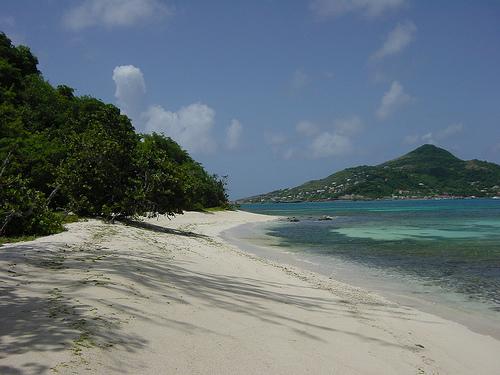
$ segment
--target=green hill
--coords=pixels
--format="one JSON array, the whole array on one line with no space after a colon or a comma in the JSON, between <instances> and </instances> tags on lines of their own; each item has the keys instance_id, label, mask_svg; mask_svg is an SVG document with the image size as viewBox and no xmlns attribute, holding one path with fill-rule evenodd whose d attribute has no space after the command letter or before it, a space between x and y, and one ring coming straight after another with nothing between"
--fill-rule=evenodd
<instances>
[{"instance_id":1,"label":"green hill","mask_svg":"<svg viewBox=\"0 0 500 375\"><path fill-rule=\"evenodd\" d=\"M15 46L5 34L0 31L0 236L38 235L49 234L62 230L61 221L69 211L83 217L101 217L107 220L164 214L173 215L187 209L200 209L228 205L224 179L210 174L173 140L162 134L140 134L136 132L129 118L122 114L118 108L90 96L77 96L72 88L62 85L55 87L45 80L38 68L38 60L26 46Z\"/></svg>"},{"instance_id":2,"label":"green hill","mask_svg":"<svg viewBox=\"0 0 500 375\"><path fill-rule=\"evenodd\" d=\"M240 200L239 203L267 202L316 201L339 199L371 199L388 198L403 199L433 197L490 197L500 195L500 166L496 164L477 160L463 161L444 149L432 145L426 144L396 159L374 166L361 166L342 170L323 179L310 181L294 188L284 189Z\"/></svg>"}]
</instances>

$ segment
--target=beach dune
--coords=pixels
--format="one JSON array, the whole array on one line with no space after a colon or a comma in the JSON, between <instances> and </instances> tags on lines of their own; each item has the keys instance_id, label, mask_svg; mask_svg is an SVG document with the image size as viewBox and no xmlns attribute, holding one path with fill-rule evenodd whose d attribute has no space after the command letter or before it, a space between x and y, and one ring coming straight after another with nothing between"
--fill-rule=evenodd
<instances>
[{"instance_id":1,"label":"beach dune","mask_svg":"<svg viewBox=\"0 0 500 375\"><path fill-rule=\"evenodd\" d=\"M210 213L186 213L173 218L151 219L141 223L107 224L94 220L70 224L66 232L29 242L6 245L0 248L0 374L349 374L500 374L500 341L471 331L463 325L391 302L373 293L289 266L276 264L246 253L223 240L220 233L239 224L276 219L272 217L238 211Z\"/></svg>"}]
</instances>

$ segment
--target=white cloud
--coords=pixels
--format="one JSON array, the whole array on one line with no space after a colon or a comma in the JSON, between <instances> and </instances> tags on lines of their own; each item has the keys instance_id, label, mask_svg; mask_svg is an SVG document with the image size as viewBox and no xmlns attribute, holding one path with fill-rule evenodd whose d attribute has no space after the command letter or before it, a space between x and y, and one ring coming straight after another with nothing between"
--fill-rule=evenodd
<instances>
[{"instance_id":1,"label":"white cloud","mask_svg":"<svg viewBox=\"0 0 500 375\"><path fill-rule=\"evenodd\" d=\"M370 17L375 17L380 16L387 11L397 9L403 6L407 3L407 0L312 0L310 3L310 8L313 13L322 18L339 16L348 13L360 13L365 16Z\"/></svg>"},{"instance_id":2,"label":"white cloud","mask_svg":"<svg viewBox=\"0 0 500 375\"><path fill-rule=\"evenodd\" d=\"M226 132L226 145L228 149L233 150L237 148L239 144L241 136L243 130L243 126L237 119L233 119L229 127L227 127Z\"/></svg>"},{"instance_id":3,"label":"white cloud","mask_svg":"<svg viewBox=\"0 0 500 375\"><path fill-rule=\"evenodd\" d=\"M379 60L385 57L390 56L396 54L402 50L414 40L416 31L416 27L413 22L409 21L402 23L398 24L388 35L382 47L374 53L371 57L372 60Z\"/></svg>"},{"instance_id":4,"label":"white cloud","mask_svg":"<svg viewBox=\"0 0 500 375\"><path fill-rule=\"evenodd\" d=\"M270 145L273 146L277 146L285 144L288 140L287 136L281 133L279 133L265 132L264 134L265 142Z\"/></svg>"},{"instance_id":5,"label":"white cloud","mask_svg":"<svg viewBox=\"0 0 500 375\"><path fill-rule=\"evenodd\" d=\"M208 154L216 151L217 145L212 135L212 130L214 126L215 115L215 111L207 105L199 103L195 103L181 108L176 112L167 111L162 106L151 106L143 115L147 132L161 132L175 140L184 148L193 153L200 153Z\"/></svg>"},{"instance_id":6,"label":"white cloud","mask_svg":"<svg viewBox=\"0 0 500 375\"><path fill-rule=\"evenodd\" d=\"M16 23L15 20L15 18L11 16L0 16L0 26L3 27L14 27Z\"/></svg>"},{"instance_id":7,"label":"white cloud","mask_svg":"<svg viewBox=\"0 0 500 375\"><path fill-rule=\"evenodd\" d=\"M445 128L438 130L434 132L428 132L422 135L409 135L404 138L403 142L407 144L427 143L432 144L438 144L460 133L464 130L464 125L461 123L455 123L457 124L452 124Z\"/></svg>"},{"instance_id":8,"label":"white cloud","mask_svg":"<svg viewBox=\"0 0 500 375\"><path fill-rule=\"evenodd\" d=\"M172 14L172 10L161 1L157 0L83 0L79 5L69 10L63 17L63 24L68 28L75 31L94 26L117 27L124 27L139 24L146 24L153 19L158 19Z\"/></svg>"},{"instance_id":9,"label":"white cloud","mask_svg":"<svg viewBox=\"0 0 500 375\"><path fill-rule=\"evenodd\" d=\"M411 100L411 96L404 92L403 86L399 82L395 81L391 84L390 89L385 93L383 97L380 105L376 113L377 117L380 119L385 119L396 110L403 105Z\"/></svg>"},{"instance_id":10,"label":"white cloud","mask_svg":"<svg viewBox=\"0 0 500 375\"><path fill-rule=\"evenodd\" d=\"M16 31L16 19L11 16L0 16L0 27L7 36L11 41L13 45L18 46L22 44L26 44L26 40L25 35L21 34Z\"/></svg>"},{"instance_id":11,"label":"white cloud","mask_svg":"<svg viewBox=\"0 0 500 375\"><path fill-rule=\"evenodd\" d=\"M296 132L300 134L308 137L316 135L319 131L319 127L315 124L311 122L307 121L300 121L296 126Z\"/></svg>"},{"instance_id":12,"label":"white cloud","mask_svg":"<svg viewBox=\"0 0 500 375\"><path fill-rule=\"evenodd\" d=\"M351 117L342 119L335 121L335 125L336 133L340 135L349 137L354 136L360 133L363 129L363 124L361 120L358 116L353 116Z\"/></svg>"},{"instance_id":13,"label":"white cloud","mask_svg":"<svg viewBox=\"0 0 500 375\"><path fill-rule=\"evenodd\" d=\"M195 103L182 107L176 112L170 111L158 105L150 106L145 112L143 109L142 100L146 90L144 77L140 69L132 65L115 66L112 77L116 85L115 95L120 109L132 119L135 126L147 132L155 132L162 133L172 138L191 153L206 154L216 152L217 144L212 134L215 122L215 110L202 103ZM236 147L243 127L237 120L233 120L227 131L228 148Z\"/></svg>"},{"instance_id":14,"label":"white cloud","mask_svg":"<svg viewBox=\"0 0 500 375\"><path fill-rule=\"evenodd\" d=\"M352 138L358 134L363 130L363 124L361 120L358 116L352 116L334 121L334 131L325 131L317 135L312 141L309 146L310 154L308 155L312 158L323 158L333 156L339 156L347 154L352 151Z\"/></svg>"},{"instance_id":15,"label":"white cloud","mask_svg":"<svg viewBox=\"0 0 500 375\"><path fill-rule=\"evenodd\" d=\"M343 155L351 151L352 147L351 141L348 136L341 135L337 133L327 132L323 132L314 139L310 145L311 157L314 158L324 158L326 157Z\"/></svg>"},{"instance_id":16,"label":"white cloud","mask_svg":"<svg viewBox=\"0 0 500 375\"><path fill-rule=\"evenodd\" d=\"M416 144L420 140L420 136L418 135L407 135L409 136L405 136L404 140L403 138L403 143L413 145L411 144Z\"/></svg>"},{"instance_id":17,"label":"white cloud","mask_svg":"<svg viewBox=\"0 0 500 375\"><path fill-rule=\"evenodd\" d=\"M297 140L298 144L288 148L283 152L278 146L283 143L275 142L273 150L281 155L286 159L300 157L316 159L343 155L347 154L352 151L352 139L362 131L364 127L362 121L357 115L335 120L329 130L321 130L321 127L316 124L309 121L302 121L297 124L295 130L302 138ZM278 138L277 141L289 141L284 138Z\"/></svg>"},{"instance_id":18,"label":"white cloud","mask_svg":"<svg viewBox=\"0 0 500 375\"><path fill-rule=\"evenodd\" d=\"M277 133L269 131L264 131L264 138L265 142L269 145L273 153L279 156L284 159L288 160L295 156L295 152L294 148L289 146L290 140L288 136L283 133Z\"/></svg>"},{"instance_id":19,"label":"white cloud","mask_svg":"<svg viewBox=\"0 0 500 375\"><path fill-rule=\"evenodd\" d=\"M15 32L9 32L11 31L7 32L9 38L14 46L25 45L27 44L26 40L26 36L22 34L19 34Z\"/></svg>"},{"instance_id":20,"label":"white cloud","mask_svg":"<svg viewBox=\"0 0 500 375\"><path fill-rule=\"evenodd\" d=\"M298 69L293 73L291 81L291 88L294 90L299 90L303 88L309 84L310 82L310 77L304 72L300 69Z\"/></svg>"},{"instance_id":21,"label":"white cloud","mask_svg":"<svg viewBox=\"0 0 500 375\"><path fill-rule=\"evenodd\" d=\"M435 144L435 140L434 139L433 134L434 133L430 132L425 134L421 137L421 139L424 143Z\"/></svg>"},{"instance_id":22,"label":"white cloud","mask_svg":"<svg viewBox=\"0 0 500 375\"><path fill-rule=\"evenodd\" d=\"M464 125L461 123L457 123L455 124L449 125L449 126L439 131L436 135L436 139L440 140L445 139L446 139L460 133L464 130Z\"/></svg>"},{"instance_id":23,"label":"white cloud","mask_svg":"<svg viewBox=\"0 0 500 375\"><path fill-rule=\"evenodd\" d=\"M290 147L284 151L282 155L283 159L288 160L289 160L296 156L296 150L294 148Z\"/></svg>"},{"instance_id":24,"label":"white cloud","mask_svg":"<svg viewBox=\"0 0 500 375\"><path fill-rule=\"evenodd\" d=\"M114 80L116 89L115 90L115 96L119 106L124 113L133 118L137 116L141 109L142 99L146 91L146 87L143 75L140 69L132 65L124 65L122 66L116 66L113 71L112 79Z\"/></svg>"}]
</instances>

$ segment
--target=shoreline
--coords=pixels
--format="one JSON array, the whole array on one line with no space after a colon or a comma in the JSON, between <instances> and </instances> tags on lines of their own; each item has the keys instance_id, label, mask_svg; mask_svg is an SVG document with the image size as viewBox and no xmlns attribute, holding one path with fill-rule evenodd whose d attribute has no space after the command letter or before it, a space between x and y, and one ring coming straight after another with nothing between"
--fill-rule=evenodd
<instances>
[{"instance_id":1,"label":"shoreline","mask_svg":"<svg viewBox=\"0 0 500 375\"><path fill-rule=\"evenodd\" d=\"M500 341L471 331L463 325L395 303L360 288L256 257L226 242L220 233L237 225L274 220L274 217L238 211L210 213L188 213L172 218L151 219L140 225L106 224L93 220L71 224L67 232L27 242L0 247L0 269L2 296L0 303L0 372L16 374L85 373L260 374L342 373L347 374L492 374L500 372Z\"/></svg>"},{"instance_id":2,"label":"shoreline","mask_svg":"<svg viewBox=\"0 0 500 375\"><path fill-rule=\"evenodd\" d=\"M422 296L414 288L402 275L390 279L379 270L375 271L366 265L360 265L333 257L327 259L323 256L297 252L291 252L280 246L272 243L273 238L263 233L264 228L256 228L259 224L249 223L233 227L221 233L222 238L230 243L251 254L269 260L274 263L283 266L294 267L301 271L317 274L321 278L333 279L365 290L370 293L374 293L392 302L443 318L465 326L474 332L500 340L500 318L487 309L484 303L467 301L466 297L455 292L445 291L439 288ZM447 296L455 297L454 302L440 300ZM332 268L332 263L340 263L333 268ZM320 263L327 260L328 264ZM277 216L277 221L281 218ZM404 282L404 287L400 284Z\"/></svg>"}]
</instances>

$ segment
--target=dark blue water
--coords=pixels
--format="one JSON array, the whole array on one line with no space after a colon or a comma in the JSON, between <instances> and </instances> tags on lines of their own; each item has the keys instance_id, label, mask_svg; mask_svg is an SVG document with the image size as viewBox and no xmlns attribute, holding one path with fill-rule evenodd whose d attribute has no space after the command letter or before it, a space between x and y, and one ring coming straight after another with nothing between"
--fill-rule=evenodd
<instances>
[{"instance_id":1,"label":"dark blue water","mask_svg":"<svg viewBox=\"0 0 500 375\"><path fill-rule=\"evenodd\" d=\"M242 209L252 212L297 217L299 222L278 222L266 229L268 235L278 240L278 246L300 253L332 257L399 274L421 281L425 284L440 287L461 294L471 300L487 302L491 309L500 311L500 200L486 199L468 200L383 201L356 202L341 201L314 203L270 204L243 205ZM317 220L325 215L332 217L331 221Z\"/></svg>"}]
</instances>

